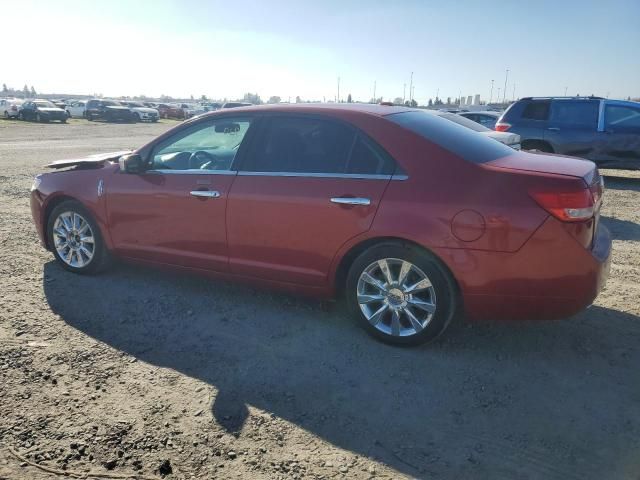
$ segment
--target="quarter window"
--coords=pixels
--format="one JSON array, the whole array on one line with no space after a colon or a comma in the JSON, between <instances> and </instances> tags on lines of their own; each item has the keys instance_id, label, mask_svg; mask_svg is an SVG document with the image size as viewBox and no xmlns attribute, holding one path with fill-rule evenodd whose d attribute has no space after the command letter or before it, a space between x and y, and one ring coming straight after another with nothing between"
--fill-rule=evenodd
<instances>
[{"instance_id":1,"label":"quarter window","mask_svg":"<svg viewBox=\"0 0 640 480\"><path fill-rule=\"evenodd\" d=\"M550 102L546 101L535 101L527 104L522 114L522 118L526 119L535 120L547 120L549 113Z\"/></svg>"},{"instance_id":2,"label":"quarter window","mask_svg":"<svg viewBox=\"0 0 640 480\"><path fill-rule=\"evenodd\" d=\"M151 160L153 169L172 170L229 170L237 153L241 143L252 122L248 119L221 119L214 122L200 123L180 132L161 143L153 151Z\"/></svg>"}]
</instances>

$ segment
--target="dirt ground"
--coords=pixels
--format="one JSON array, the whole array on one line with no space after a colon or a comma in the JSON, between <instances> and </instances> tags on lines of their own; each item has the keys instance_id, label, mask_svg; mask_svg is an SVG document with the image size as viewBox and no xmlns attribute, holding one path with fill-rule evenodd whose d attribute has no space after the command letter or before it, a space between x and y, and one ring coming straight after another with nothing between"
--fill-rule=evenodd
<instances>
[{"instance_id":1,"label":"dirt ground","mask_svg":"<svg viewBox=\"0 0 640 480\"><path fill-rule=\"evenodd\" d=\"M606 190L603 220L614 236L614 256L609 283L592 308L566 321L458 325L437 343L417 349L398 349L375 342L355 325L340 307L196 277L120 265L97 277L80 277L62 270L39 244L29 212L28 193L33 177L51 160L140 146L174 123L114 125L76 120L67 125L0 121L0 479L44 479L56 477L30 464L84 475L87 471L121 478L274 479L367 478L484 479L640 479L640 172L605 171Z\"/></svg>"}]
</instances>

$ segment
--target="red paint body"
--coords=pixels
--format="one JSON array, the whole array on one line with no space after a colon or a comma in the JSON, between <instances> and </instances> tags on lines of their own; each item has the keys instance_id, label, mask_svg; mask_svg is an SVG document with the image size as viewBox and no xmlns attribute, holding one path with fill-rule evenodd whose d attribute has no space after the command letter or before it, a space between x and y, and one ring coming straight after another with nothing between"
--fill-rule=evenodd
<instances>
[{"instance_id":1,"label":"red paint body","mask_svg":"<svg viewBox=\"0 0 640 480\"><path fill-rule=\"evenodd\" d=\"M453 153L388 120L385 115L402 109L371 105L350 108L313 105L245 108L242 113L260 115L275 111L328 116L349 123L372 138L392 156L406 174L405 179L367 179L237 175L191 175L127 174L120 172L117 163L107 162L88 168L44 174L40 186L32 192L32 213L43 244L47 213L60 198L71 197L83 203L94 214L110 251L121 257L142 262L191 269L321 297L333 297L340 279L342 260L365 242L391 238L404 240L430 250L448 267L458 284L467 316L473 319L534 319L566 317L591 304L605 282L609 267L611 242L608 232L595 218L576 223L561 222L537 204L527 192L542 185L548 189L583 189L597 172L591 162L519 152L482 164L469 163ZM157 142L204 118L238 115L238 110L213 112L181 124L137 151L145 157ZM339 206L327 200L343 195L371 198L370 206ZM189 196L188 191L200 188L219 190L221 197L211 201ZM105 193L98 197L96 185L102 179Z\"/></svg>"}]
</instances>

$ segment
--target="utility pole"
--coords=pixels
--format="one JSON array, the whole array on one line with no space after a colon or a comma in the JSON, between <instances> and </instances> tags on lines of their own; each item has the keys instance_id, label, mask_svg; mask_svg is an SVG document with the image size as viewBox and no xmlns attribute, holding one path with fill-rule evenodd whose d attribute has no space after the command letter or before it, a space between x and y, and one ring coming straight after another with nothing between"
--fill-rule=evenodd
<instances>
[{"instance_id":1,"label":"utility pole","mask_svg":"<svg viewBox=\"0 0 640 480\"><path fill-rule=\"evenodd\" d=\"M337 103L340 103L340 77L338 77L337 80Z\"/></svg>"},{"instance_id":2,"label":"utility pole","mask_svg":"<svg viewBox=\"0 0 640 480\"><path fill-rule=\"evenodd\" d=\"M504 104L505 102L506 94L507 78L508 80L509 69L506 69L505 80L503 92L503 99L502 103Z\"/></svg>"},{"instance_id":3,"label":"utility pole","mask_svg":"<svg viewBox=\"0 0 640 480\"><path fill-rule=\"evenodd\" d=\"M411 104L413 104L415 91L415 86L413 86L411 90Z\"/></svg>"},{"instance_id":4,"label":"utility pole","mask_svg":"<svg viewBox=\"0 0 640 480\"><path fill-rule=\"evenodd\" d=\"M373 100L375 104L376 102L376 82L374 79L373 94Z\"/></svg>"},{"instance_id":5,"label":"utility pole","mask_svg":"<svg viewBox=\"0 0 640 480\"><path fill-rule=\"evenodd\" d=\"M438 100L439 94L439 87L437 90L436 97L436 101Z\"/></svg>"},{"instance_id":6,"label":"utility pole","mask_svg":"<svg viewBox=\"0 0 640 480\"><path fill-rule=\"evenodd\" d=\"M513 88L513 92L512 101L515 102L516 100L515 94L516 86L515 82L514 81Z\"/></svg>"},{"instance_id":7,"label":"utility pole","mask_svg":"<svg viewBox=\"0 0 640 480\"><path fill-rule=\"evenodd\" d=\"M494 81L492 78L491 83L491 87L490 98L488 104L491 104L492 100L493 91L494 85Z\"/></svg>"},{"instance_id":8,"label":"utility pole","mask_svg":"<svg viewBox=\"0 0 640 480\"><path fill-rule=\"evenodd\" d=\"M458 105L460 107L462 103L461 90L459 90Z\"/></svg>"},{"instance_id":9,"label":"utility pole","mask_svg":"<svg viewBox=\"0 0 640 480\"><path fill-rule=\"evenodd\" d=\"M413 81L412 83L413 76L413 72L411 72L410 81L410 87L409 91L410 95L410 104L413 99L413 93L412 95L413 87Z\"/></svg>"},{"instance_id":10,"label":"utility pole","mask_svg":"<svg viewBox=\"0 0 640 480\"><path fill-rule=\"evenodd\" d=\"M566 97L567 95L568 86L565 86L564 96Z\"/></svg>"},{"instance_id":11,"label":"utility pole","mask_svg":"<svg viewBox=\"0 0 640 480\"><path fill-rule=\"evenodd\" d=\"M404 83L403 86L403 104L405 103L406 97L406 83Z\"/></svg>"},{"instance_id":12,"label":"utility pole","mask_svg":"<svg viewBox=\"0 0 640 480\"><path fill-rule=\"evenodd\" d=\"M501 91L500 87L498 87L497 92L497 101L499 102L500 95L500 91Z\"/></svg>"}]
</instances>

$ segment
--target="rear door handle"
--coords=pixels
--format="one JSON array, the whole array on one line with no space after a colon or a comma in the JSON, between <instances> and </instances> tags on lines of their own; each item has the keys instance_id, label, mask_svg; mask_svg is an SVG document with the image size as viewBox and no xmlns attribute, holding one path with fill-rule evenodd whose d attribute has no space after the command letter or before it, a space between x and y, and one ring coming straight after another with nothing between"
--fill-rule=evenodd
<instances>
[{"instance_id":1,"label":"rear door handle","mask_svg":"<svg viewBox=\"0 0 640 480\"><path fill-rule=\"evenodd\" d=\"M371 203L369 198L355 197L334 197L329 200L333 203L344 205L352 205L367 206Z\"/></svg>"},{"instance_id":2,"label":"rear door handle","mask_svg":"<svg viewBox=\"0 0 640 480\"><path fill-rule=\"evenodd\" d=\"M221 195L219 191L201 190L195 190L190 192L190 195L197 197L212 198L219 198Z\"/></svg>"}]
</instances>

